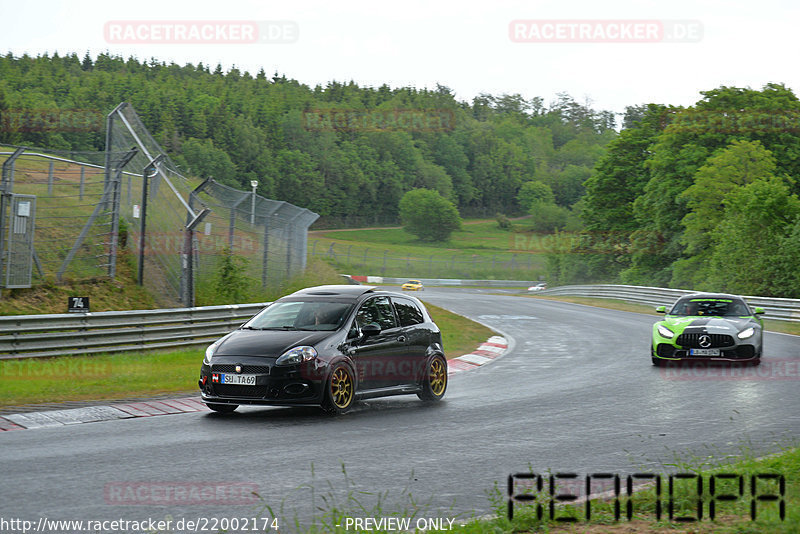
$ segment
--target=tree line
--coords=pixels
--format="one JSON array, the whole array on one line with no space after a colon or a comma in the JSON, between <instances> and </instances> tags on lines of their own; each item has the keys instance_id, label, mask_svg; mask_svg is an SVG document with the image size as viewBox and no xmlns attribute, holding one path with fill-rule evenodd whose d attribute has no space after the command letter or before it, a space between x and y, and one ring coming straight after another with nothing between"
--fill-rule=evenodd
<instances>
[{"instance_id":1,"label":"tree line","mask_svg":"<svg viewBox=\"0 0 800 534\"><path fill-rule=\"evenodd\" d=\"M565 281L609 280L632 284L796 298L800 297L800 172L800 102L791 90L780 84L769 83L760 89L724 87L702 92L703 98L686 109L653 104L628 109L633 122L614 139L586 182L583 217L587 229L569 254L550 257L554 275Z\"/></svg>"},{"instance_id":2,"label":"tree line","mask_svg":"<svg viewBox=\"0 0 800 534\"><path fill-rule=\"evenodd\" d=\"M76 55L7 56L0 58L0 113L49 110L95 110L101 118L123 100L132 104L159 143L185 172L249 191L251 179L259 181L258 192L265 197L286 201L319 213L323 221L339 221L349 218L362 222L398 221L400 200L406 192L420 188L433 190L454 204L463 216L521 215L529 209L516 197L525 182L538 181L552 190L553 203L568 212L584 194L583 183L608 142L616 136L613 112L597 111L564 93L547 105L541 97L526 99L519 95L480 95L470 102L458 101L450 88L438 84L435 89L364 87L352 82L333 82L312 87L284 76L210 67L201 63L183 65L103 54L80 58ZM17 127L5 120L0 142L77 150L104 150L103 131Z\"/></svg>"},{"instance_id":3,"label":"tree line","mask_svg":"<svg viewBox=\"0 0 800 534\"><path fill-rule=\"evenodd\" d=\"M652 103L627 107L619 127L612 112L596 110L564 93L548 104L540 97L480 94L469 102L457 100L452 90L440 84L434 89L371 87L337 81L311 87L282 75L189 64L185 65L102 54L96 57L59 54L15 57L9 54L0 58L0 142L70 150L104 150L102 119L98 127L35 126L10 119L50 111L71 117L93 110L100 118L122 101L130 102L158 141L185 172L249 191L250 180L258 180L259 194L311 209L332 225L348 220L357 224L398 222L404 195L412 193L404 206L409 220L416 216L423 231L427 225L419 207L442 205L439 196L458 210L440 209L457 228L459 216L497 216L501 226L512 227L505 215L531 214L529 221L515 229L569 235L570 246L548 256L549 279L554 283L612 282L800 298L800 102L789 88L772 82L760 89L723 87L703 92L700 101L686 108ZM421 188L437 195L418 196Z\"/></svg>"}]
</instances>

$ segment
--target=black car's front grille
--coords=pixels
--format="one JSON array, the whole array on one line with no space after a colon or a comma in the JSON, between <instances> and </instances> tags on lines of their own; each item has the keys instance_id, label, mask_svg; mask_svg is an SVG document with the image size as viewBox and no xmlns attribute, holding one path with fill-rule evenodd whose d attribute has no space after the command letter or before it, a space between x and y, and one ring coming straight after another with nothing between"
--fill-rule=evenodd
<instances>
[{"instance_id":1,"label":"black car's front grille","mask_svg":"<svg viewBox=\"0 0 800 534\"><path fill-rule=\"evenodd\" d=\"M217 395L221 397L259 398L264 398L267 394L268 386L257 386L235 385L215 384L214 389Z\"/></svg>"},{"instance_id":2,"label":"black car's front grille","mask_svg":"<svg viewBox=\"0 0 800 534\"><path fill-rule=\"evenodd\" d=\"M242 365L241 374L270 374L270 367L268 366ZM235 373L236 364L214 364L212 367L212 373Z\"/></svg>"},{"instance_id":3,"label":"black car's front grille","mask_svg":"<svg viewBox=\"0 0 800 534\"><path fill-rule=\"evenodd\" d=\"M677 337L676 343L680 346L690 348L717 348L734 346L735 344L733 337L729 335L723 334L686 333L684 333ZM705 335L708 339L706 343L701 344L701 337Z\"/></svg>"}]
</instances>

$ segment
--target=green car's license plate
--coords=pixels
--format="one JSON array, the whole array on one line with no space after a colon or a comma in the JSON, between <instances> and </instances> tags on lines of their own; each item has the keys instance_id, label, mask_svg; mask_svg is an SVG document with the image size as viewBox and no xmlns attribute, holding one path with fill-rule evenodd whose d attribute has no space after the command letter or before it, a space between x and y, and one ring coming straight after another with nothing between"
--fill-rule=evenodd
<instances>
[{"instance_id":1,"label":"green car's license plate","mask_svg":"<svg viewBox=\"0 0 800 534\"><path fill-rule=\"evenodd\" d=\"M220 374L220 381L222 384L243 385L256 385L256 381L257 375L249 374L245 375L235 374Z\"/></svg>"},{"instance_id":2,"label":"green car's license plate","mask_svg":"<svg viewBox=\"0 0 800 534\"><path fill-rule=\"evenodd\" d=\"M720 349L706 349L698 348L696 349L690 349L690 356L720 356Z\"/></svg>"}]
</instances>

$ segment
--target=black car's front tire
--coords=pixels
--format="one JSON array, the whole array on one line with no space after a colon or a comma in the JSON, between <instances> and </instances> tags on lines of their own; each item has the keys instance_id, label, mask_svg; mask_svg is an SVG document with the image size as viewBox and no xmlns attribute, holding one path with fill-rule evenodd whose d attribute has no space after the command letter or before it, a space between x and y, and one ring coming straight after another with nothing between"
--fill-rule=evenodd
<instances>
[{"instance_id":1,"label":"black car's front tire","mask_svg":"<svg viewBox=\"0 0 800 534\"><path fill-rule=\"evenodd\" d=\"M443 356L437 355L430 360L427 366L422 386L422 390L416 395L424 401L438 401L442 399L446 391L448 379L447 370L447 363Z\"/></svg>"},{"instance_id":2,"label":"black car's front tire","mask_svg":"<svg viewBox=\"0 0 800 534\"><path fill-rule=\"evenodd\" d=\"M334 365L326 385L325 396L322 407L326 411L333 414L343 414L350 410L354 401L355 393L355 380L353 371L347 364L340 362Z\"/></svg>"},{"instance_id":3,"label":"black car's front tire","mask_svg":"<svg viewBox=\"0 0 800 534\"><path fill-rule=\"evenodd\" d=\"M232 404L222 404L212 403L206 402L206 405L212 410L219 413L231 413L235 411L238 407L238 405Z\"/></svg>"}]
</instances>

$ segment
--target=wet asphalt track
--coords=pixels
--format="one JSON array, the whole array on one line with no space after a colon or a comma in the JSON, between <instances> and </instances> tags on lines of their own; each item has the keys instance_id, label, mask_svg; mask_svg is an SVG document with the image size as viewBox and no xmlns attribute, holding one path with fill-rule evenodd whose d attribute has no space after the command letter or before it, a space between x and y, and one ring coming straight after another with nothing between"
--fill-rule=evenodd
<instances>
[{"instance_id":1,"label":"wet asphalt track","mask_svg":"<svg viewBox=\"0 0 800 534\"><path fill-rule=\"evenodd\" d=\"M316 514L315 507L330 508L330 498L346 508L348 490L372 513L353 511L359 517L407 509L409 495L424 506L418 515L448 518L471 511L481 514L492 512L487 493L496 481L502 490L508 474L532 467L535 471L612 472L623 474L645 470L666 473L659 463L681 458L734 455L744 448L757 455L776 451L800 435L800 371L800 337L767 333L763 369L791 374L775 380L762 378L729 380L705 376L670 376L650 365L648 347L652 316L498 294L494 291L430 288L418 295L424 300L481 321L506 335L512 344L505 355L486 366L452 377L444 403L427 407L414 396L368 401L344 417L330 418L312 409L242 407L234 416L194 413L0 433L0 468L4 482L0 487L0 517L33 519L158 519L251 517L261 509L259 504L230 504L214 498L210 504L120 504L114 489L131 482L169 486L244 483L257 488L263 503L282 513L281 533L295 530L286 521L298 518L303 524ZM370 510L382 493L382 510Z\"/></svg>"}]
</instances>

